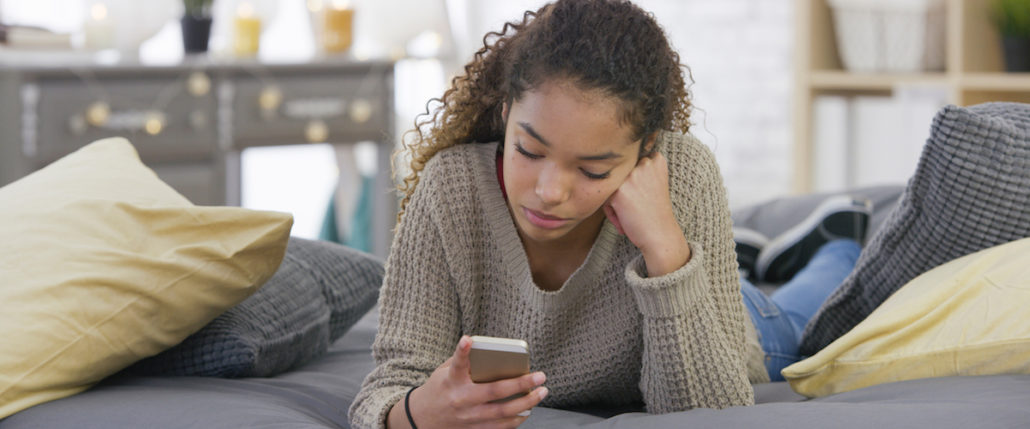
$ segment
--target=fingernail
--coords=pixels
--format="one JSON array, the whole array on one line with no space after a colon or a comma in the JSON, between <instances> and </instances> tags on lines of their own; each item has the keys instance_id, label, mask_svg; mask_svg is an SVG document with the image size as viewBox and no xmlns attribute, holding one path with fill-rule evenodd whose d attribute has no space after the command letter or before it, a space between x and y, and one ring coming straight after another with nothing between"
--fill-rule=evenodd
<instances>
[{"instance_id":1,"label":"fingernail","mask_svg":"<svg viewBox=\"0 0 1030 429\"><path fill-rule=\"evenodd\" d=\"M539 391L539 396L541 400L545 398L548 395L549 391L546 387L541 387Z\"/></svg>"},{"instance_id":2,"label":"fingernail","mask_svg":"<svg viewBox=\"0 0 1030 429\"><path fill-rule=\"evenodd\" d=\"M543 384L546 380L544 373L540 372L538 372L533 375L533 380L534 384L539 385Z\"/></svg>"}]
</instances>

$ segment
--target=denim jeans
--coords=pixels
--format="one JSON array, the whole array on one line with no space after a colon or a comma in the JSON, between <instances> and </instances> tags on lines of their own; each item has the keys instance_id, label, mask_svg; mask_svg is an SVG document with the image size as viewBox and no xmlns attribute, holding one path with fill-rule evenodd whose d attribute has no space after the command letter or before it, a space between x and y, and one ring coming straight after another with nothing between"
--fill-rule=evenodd
<instances>
[{"instance_id":1,"label":"denim jeans","mask_svg":"<svg viewBox=\"0 0 1030 429\"><path fill-rule=\"evenodd\" d=\"M861 248L858 243L850 240L838 240L824 244L803 269L769 297L745 279L741 278L741 287L745 304L758 333L763 350L766 354L765 363L771 379L775 381L784 381L780 370L803 358L799 354L799 344L806 324L830 295L852 271L857 261Z\"/></svg>"}]
</instances>

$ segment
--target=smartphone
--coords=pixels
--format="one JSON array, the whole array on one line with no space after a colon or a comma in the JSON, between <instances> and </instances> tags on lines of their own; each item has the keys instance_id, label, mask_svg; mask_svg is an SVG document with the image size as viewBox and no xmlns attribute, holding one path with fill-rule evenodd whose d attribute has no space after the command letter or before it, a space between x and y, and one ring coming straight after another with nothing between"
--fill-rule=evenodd
<instances>
[{"instance_id":1,"label":"smartphone","mask_svg":"<svg viewBox=\"0 0 1030 429\"><path fill-rule=\"evenodd\" d=\"M470 353L470 376L473 382L483 383L518 377L530 372L530 368L528 344L523 340L483 336L470 336L472 342ZM492 402L504 402L524 396L530 392L526 391L509 397ZM530 415L531 410L527 410L518 414L524 417Z\"/></svg>"},{"instance_id":2,"label":"smartphone","mask_svg":"<svg viewBox=\"0 0 1030 429\"><path fill-rule=\"evenodd\" d=\"M473 382L482 383L517 377L530 372L529 352L527 343L523 340L483 336L471 336L472 343L470 353L470 375Z\"/></svg>"}]
</instances>

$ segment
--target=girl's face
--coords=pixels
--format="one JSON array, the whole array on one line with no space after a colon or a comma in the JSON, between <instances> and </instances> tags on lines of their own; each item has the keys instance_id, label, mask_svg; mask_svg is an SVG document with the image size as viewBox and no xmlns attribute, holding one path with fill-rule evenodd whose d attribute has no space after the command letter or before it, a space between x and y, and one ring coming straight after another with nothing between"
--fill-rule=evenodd
<instances>
[{"instance_id":1,"label":"girl's face","mask_svg":"<svg viewBox=\"0 0 1030 429\"><path fill-rule=\"evenodd\" d=\"M579 234L597 233L589 230L598 226L604 215L602 207L628 176L636 165L641 143L633 140L631 127L620 122L617 116L617 99L595 91L584 91L567 82L554 81L525 92L521 99L504 108L507 119L503 155L503 178L508 197L508 204L523 239L543 243L553 243L569 237L571 232Z\"/></svg>"}]
</instances>

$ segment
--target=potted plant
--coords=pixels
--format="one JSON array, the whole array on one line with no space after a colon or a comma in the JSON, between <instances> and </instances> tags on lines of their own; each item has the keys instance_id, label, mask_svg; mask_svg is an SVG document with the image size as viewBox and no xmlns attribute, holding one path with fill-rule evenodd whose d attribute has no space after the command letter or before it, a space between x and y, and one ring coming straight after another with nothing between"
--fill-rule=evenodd
<instances>
[{"instance_id":1,"label":"potted plant","mask_svg":"<svg viewBox=\"0 0 1030 429\"><path fill-rule=\"evenodd\" d=\"M994 0L993 9L993 19L1001 35L1006 66L1006 70L1012 72L1021 72L1030 71L1030 0Z\"/></svg>"},{"instance_id":2,"label":"potted plant","mask_svg":"<svg viewBox=\"0 0 1030 429\"><path fill-rule=\"evenodd\" d=\"M183 0L185 9L181 22L184 49L187 54L194 53L201 53L208 51L208 41L210 36L212 23L212 5L214 0Z\"/></svg>"}]
</instances>

